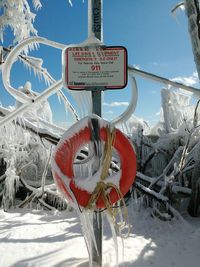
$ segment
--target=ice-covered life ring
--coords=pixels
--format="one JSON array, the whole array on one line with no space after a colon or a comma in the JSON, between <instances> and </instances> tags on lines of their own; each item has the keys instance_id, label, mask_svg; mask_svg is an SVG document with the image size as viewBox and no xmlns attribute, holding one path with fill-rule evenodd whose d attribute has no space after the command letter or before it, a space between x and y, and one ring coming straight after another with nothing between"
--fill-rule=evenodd
<instances>
[{"instance_id":1,"label":"ice-covered life ring","mask_svg":"<svg viewBox=\"0 0 200 267\"><path fill-rule=\"evenodd\" d=\"M65 132L54 151L51 162L52 168L53 176L58 188L64 196L66 198L72 202L76 201L82 207L86 207L93 191L92 186L88 185L82 186L84 184L82 179L82 185L78 183L81 179L75 177L73 164L79 151L91 141L91 129L89 125L89 121L92 117L86 117L75 124ZM120 192L124 195L128 192L135 179L136 171L136 156L132 145L124 134L120 130L116 129L115 138L112 145L119 157L120 161L120 171L106 178L105 183L107 180L111 183L115 183L117 175L120 179L118 184ZM107 134L106 127L110 124L97 116L93 117L98 118L99 126L100 126L99 135L101 141L106 142L107 138ZM116 202L121 198L113 187L108 193L110 202L114 204ZM100 195L96 203L96 208L104 208L105 204L102 196ZM90 179L85 179L85 183L91 183L95 180L99 178L95 177L90 177ZM99 173L97 172L96 176L100 177Z\"/></svg>"}]
</instances>

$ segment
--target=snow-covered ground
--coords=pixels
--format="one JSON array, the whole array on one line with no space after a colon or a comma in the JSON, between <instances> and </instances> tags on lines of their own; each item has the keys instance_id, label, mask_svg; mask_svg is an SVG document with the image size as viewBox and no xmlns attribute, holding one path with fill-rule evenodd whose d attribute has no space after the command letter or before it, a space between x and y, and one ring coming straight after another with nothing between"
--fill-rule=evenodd
<instances>
[{"instance_id":1,"label":"snow-covered ground","mask_svg":"<svg viewBox=\"0 0 200 267\"><path fill-rule=\"evenodd\" d=\"M52 266L63 267L76 267L74 266L84 267L88 266L86 263L88 256L80 226L80 222L75 212L51 212L31 210L14 209L6 213L0 210L0 267L23 267L27 266L48 267ZM200 219L195 219L185 215L185 220L173 220L169 222L164 222L151 216L149 210L143 210L137 211L133 206L129 206L129 211L130 221L132 225L131 234L129 238L124 240L124 259L119 252L119 266L122 267L176 267L198 267L200 263L199 242L200 244ZM113 241L106 221L104 227L103 254L104 267L113 267L116 265L114 252L115 253ZM122 249L122 241L118 238L120 250Z\"/></svg>"}]
</instances>

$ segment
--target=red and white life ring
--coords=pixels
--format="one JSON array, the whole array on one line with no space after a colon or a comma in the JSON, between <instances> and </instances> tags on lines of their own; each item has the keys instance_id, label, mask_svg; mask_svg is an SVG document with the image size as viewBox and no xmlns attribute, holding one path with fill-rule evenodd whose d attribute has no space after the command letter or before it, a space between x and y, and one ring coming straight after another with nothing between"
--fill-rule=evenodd
<instances>
[{"instance_id":1,"label":"red and white life ring","mask_svg":"<svg viewBox=\"0 0 200 267\"><path fill-rule=\"evenodd\" d=\"M65 197L73 202L73 196L81 207L86 207L90 198L92 193L87 191L84 189L77 186L76 182L76 178L74 176L73 164L77 153L82 147L90 142L91 138L91 130L89 126L89 121L91 117L86 117L75 124L69 129L65 133L59 142L54 152L51 163L52 167L53 176L56 183L58 187L61 192ZM114 141L113 146L118 153L120 159L121 173L120 171L121 176L119 182L119 189L124 196L129 190L133 183L135 179L136 171L136 156L132 145L127 138L120 130L116 129L116 133ZM100 127L100 139L106 143L107 138L107 134L106 127L110 124L97 116L94 117L98 119ZM119 200L119 195L114 188L109 191L109 199L113 204ZM96 208L104 208L105 204L103 199L100 195L96 203Z\"/></svg>"}]
</instances>

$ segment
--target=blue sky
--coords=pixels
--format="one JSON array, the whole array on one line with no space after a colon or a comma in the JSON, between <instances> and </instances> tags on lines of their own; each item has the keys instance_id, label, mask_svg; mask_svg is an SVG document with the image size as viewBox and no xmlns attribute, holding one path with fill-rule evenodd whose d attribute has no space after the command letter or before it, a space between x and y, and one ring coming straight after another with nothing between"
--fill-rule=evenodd
<instances>
[{"instance_id":1,"label":"blue sky","mask_svg":"<svg viewBox=\"0 0 200 267\"><path fill-rule=\"evenodd\" d=\"M128 60L129 64L138 66L143 70L168 78L192 76L196 69L194 64L192 50L188 32L187 20L184 11L178 11L176 17L171 15L171 9L179 2L176 0L104 0L104 43L107 45L121 45L126 47L128 51ZM72 0L73 6L69 5L67 0L42 0L43 7L37 13L34 25L38 31L38 35L59 42L67 44L77 44L83 42L87 37L87 0ZM160 108L160 90L164 85L139 78L137 78L139 93L139 97L136 110L135 115L143 118L151 123L159 119L158 115ZM104 96L104 100L107 104L103 106L103 116L107 119L111 119L115 116L120 114L126 107L124 102L129 102L130 94L129 84L126 89L106 92ZM44 58L44 65L56 79L60 79L61 75L61 56L60 51L42 46L34 55ZM45 84L36 82L23 67L17 64L13 69L12 74L12 83L16 88L30 79L33 84L33 89L37 91L41 91L45 88ZM67 119L63 107L54 96L49 99L51 106L54 111L54 119L57 121L63 121ZM1 93L0 102L5 106L14 104L14 100L6 93L4 89L1 89ZM11 32L7 31L5 37L5 44L8 44L11 39ZM117 106L113 105L112 102L118 102Z\"/></svg>"}]
</instances>

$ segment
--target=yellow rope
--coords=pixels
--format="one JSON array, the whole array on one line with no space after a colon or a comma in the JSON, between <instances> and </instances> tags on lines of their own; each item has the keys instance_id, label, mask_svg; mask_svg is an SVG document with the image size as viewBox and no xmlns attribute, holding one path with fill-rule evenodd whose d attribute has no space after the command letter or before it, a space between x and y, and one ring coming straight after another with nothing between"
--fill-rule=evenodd
<instances>
[{"instance_id":1,"label":"yellow rope","mask_svg":"<svg viewBox=\"0 0 200 267\"><path fill-rule=\"evenodd\" d=\"M107 140L105 143L102 166L103 164L102 172L100 177L100 181L98 182L96 186L86 207L86 209L89 209L96 208L96 203L101 195L104 201L105 205L105 206L112 220L115 225L117 232L123 237L128 237L128 236L130 232L130 228L128 220L128 212L125 201L122 194L120 190L115 184L111 183L106 183L106 177L108 176L108 172L110 167L112 156L112 146L115 140L116 133L114 128L112 131L109 127L106 128L107 134ZM121 224L117 223L117 219L118 211L113 205L107 192L110 192L114 188L122 202L124 209L124 218L126 222ZM126 235L125 235L121 232L128 227L128 230Z\"/></svg>"}]
</instances>

